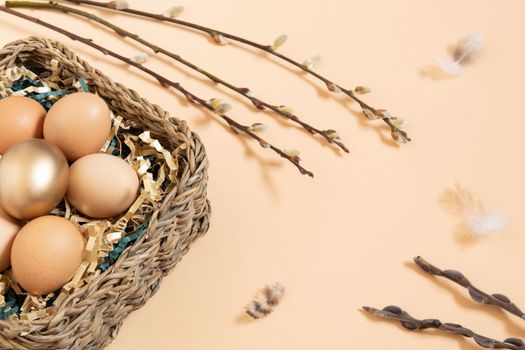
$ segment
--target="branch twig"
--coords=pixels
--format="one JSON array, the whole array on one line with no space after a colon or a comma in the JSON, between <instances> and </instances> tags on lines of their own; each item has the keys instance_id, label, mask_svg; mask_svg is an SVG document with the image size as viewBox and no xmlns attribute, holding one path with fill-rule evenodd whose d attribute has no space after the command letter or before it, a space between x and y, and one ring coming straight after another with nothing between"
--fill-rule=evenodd
<instances>
[{"instance_id":1,"label":"branch twig","mask_svg":"<svg viewBox=\"0 0 525 350\"><path fill-rule=\"evenodd\" d=\"M300 165L300 160L298 156L292 156L263 139L252 131L249 127L238 122L226 115L217 111L210 103L187 90L179 83L168 79L156 72L134 61L111 50L97 44L92 40L78 35L39 19L19 12L11 9L4 6L0 6L0 11L5 12L18 17L50 29L68 37L72 40L80 42L97 50L104 54L115 58L130 65L135 67L153 77L163 86L171 86L184 95L189 102L196 102L207 109L215 113L228 123L232 130L243 133L256 140L264 148L268 148L289 161L303 174L313 177L313 174Z\"/></svg>"},{"instance_id":2,"label":"branch twig","mask_svg":"<svg viewBox=\"0 0 525 350\"><path fill-rule=\"evenodd\" d=\"M508 338L503 341L499 341L476 333L473 331L458 324L450 323L444 323L437 319L428 319L420 320L413 317L405 311L397 306L388 306L380 310L368 306L364 306L363 309L368 312L384 319L390 319L399 321L404 328L413 331L421 331L427 329L435 329L444 332L453 333L466 338L472 338L480 346L484 348L495 348L515 350L525 350L525 345L521 339L515 338Z\"/></svg>"},{"instance_id":3,"label":"branch twig","mask_svg":"<svg viewBox=\"0 0 525 350\"><path fill-rule=\"evenodd\" d=\"M525 319L525 314L505 295L497 293L492 295L485 292L474 286L461 272L454 270L442 270L424 260L422 257L419 256L414 258L414 262L425 272L431 275L445 278L460 285L461 286L467 289L470 296L473 300L481 304L492 305L499 307L508 312L522 319Z\"/></svg>"},{"instance_id":4,"label":"branch twig","mask_svg":"<svg viewBox=\"0 0 525 350\"><path fill-rule=\"evenodd\" d=\"M340 91L359 104L365 115L369 119L380 119L389 126L393 139L400 143L403 143L411 140L407 133L393 123L396 118L391 116L387 111L381 109L377 109L371 106L358 97L353 90L345 88L328 79L311 69L306 65L300 63L276 51L272 45L265 45L231 34L197 24L158 14L132 9L128 7L123 9L117 9L113 1L106 2L89 0L64 0L64 1L80 5L88 5L102 8L115 10L125 13L171 23L190 28L203 32L209 35L213 38L225 38L251 46L268 53L285 61L318 79L326 85L330 91Z\"/></svg>"},{"instance_id":5,"label":"branch twig","mask_svg":"<svg viewBox=\"0 0 525 350\"><path fill-rule=\"evenodd\" d=\"M122 37L127 37L149 48L155 53L160 53L169 57L177 61L207 77L211 81L224 86L247 99L256 107L261 110L268 108L281 116L299 125L312 135L316 134L321 136L328 142L337 146L348 153L348 149L341 141L336 138L337 134L331 129L321 130L303 121L296 115L287 111L280 106L271 104L252 95L250 89L236 86L213 74L183 58L178 54L160 47L125 29L88 12L51 2L47 3L42 3L30 1L6 1L5 6L12 8L30 8L54 10L77 15L96 22L112 30Z\"/></svg>"}]
</instances>

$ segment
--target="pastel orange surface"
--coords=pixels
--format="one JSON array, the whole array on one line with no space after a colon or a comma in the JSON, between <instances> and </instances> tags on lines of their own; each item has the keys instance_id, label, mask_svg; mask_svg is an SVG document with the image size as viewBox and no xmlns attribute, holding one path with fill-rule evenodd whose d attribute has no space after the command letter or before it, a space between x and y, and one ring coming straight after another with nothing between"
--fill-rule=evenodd
<instances>
[{"instance_id":1,"label":"pastel orange surface","mask_svg":"<svg viewBox=\"0 0 525 350\"><path fill-rule=\"evenodd\" d=\"M110 20L129 28L240 85L250 87L261 98L292 106L304 119L323 128L335 128L351 148L351 155L341 156L320 142L264 113L256 113L224 89L222 93L200 77L194 80L180 65L156 58L147 63L205 97L223 97L236 104L230 115L246 123L263 122L270 126L265 136L284 148L301 149L304 164L317 174L314 180L299 175L294 168L248 140L240 140L207 113L188 105L179 96L132 69L48 31L2 14L0 18L0 38L3 43L31 35L45 35L65 42L107 74L184 119L197 131L205 142L211 160L209 194L214 209L212 226L207 236L197 242L146 307L130 316L110 350L151 349L222 349L226 350L311 349L476 349L462 339L408 333L391 324L372 320L358 310L362 305L383 306L396 303L420 317L436 317L468 326L492 337L525 336L524 322L493 309L473 304L461 289L421 275L408 262L419 253L442 268L458 268L486 291L505 293L519 305L525 305L525 281L522 277L525 221L523 202L525 191L523 86L525 51L523 43L525 2L518 0L498 2L484 0L398 1L286 1L196 0L179 3L187 7L182 18L216 27L268 43L284 32L291 38L280 50L301 60L318 53L324 57L317 70L347 86L366 85L374 89L366 100L408 120L413 143L399 148L390 144L380 123L369 123L356 114L356 104L332 98L317 82L263 56L235 46L219 47L209 44L208 38L163 24L117 15L107 15ZM439 198L457 181L481 196L487 206L499 209L509 221L506 228L475 244L466 244L457 236L457 219ZM459 38L475 31L483 33L486 41L484 53L460 78L444 79L435 74L431 63ZM278 280L288 288L282 303L269 318L253 323L242 317L243 307L259 287ZM91 37L131 57L143 50L83 21L55 13L33 13ZM160 13L174 4L172 0L133 1L132 6Z\"/></svg>"}]
</instances>

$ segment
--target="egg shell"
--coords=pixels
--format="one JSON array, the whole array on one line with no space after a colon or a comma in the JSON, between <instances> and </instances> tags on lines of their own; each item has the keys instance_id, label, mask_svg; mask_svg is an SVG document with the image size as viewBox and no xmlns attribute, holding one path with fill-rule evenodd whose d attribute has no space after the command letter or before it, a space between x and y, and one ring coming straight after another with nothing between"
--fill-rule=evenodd
<instances>
[{"instance_id":1,"label":"egg shell","mask_svg":"<svg viewBox=\"0 0 525 350\"><path fill-rule=\"evenodd\" d=\"M3 154L11 146L19 142L30 139L43 137L43 127L46 111L38 102L30 98L22 96L10 96L0 100L0 154Z\"/></svg>"},{"instance_id":2,"label":"egg shell","mask_svg":"<svg viewBox=\"0 0 525 350\"><path fill-rule=\"evenodd\" d=\"M8 268L11 264L11 251L14 240L16 236L20 229L20 223L15 219L8 215L0 205L0 272L2 272Z\"/></svg>"},{"instance_id":3,"label":"egg shell","mask_svg":"<svg viewBox=\"0 0 525 350\"><path fill-rule=\"evenodd\" d=\"M67 161L64 155L56 146L52 145L41 139L34 139L21 142L9 148L0 161L0 205L12 216L19 219L31 219L49 213L63 198L67 190L69 169Z\"/></svg>"},{"instance_id":4,"label":"egg shell","mask_svg":"<svg viewBox=\"0 0 525 350\"><path fill-rule=\"evenodd\" d=\"M85 215L95 218L106 218L115 216L124 212L132 205L136 198L140 183L136 172L131 165L126 162L121 158L106 154L101 153L97 154L93 154L83 157L72 164L70 169L69 186L66 196L70 204L77 210Z\"/></svg>"},{"instance_id":5,"label":"egg shell","mask_svg":"<svg viewBox=\"0 0 525 350\"><path fill-rule=\"evenodd\" d=\"M83 236L74 224L61 217L48 215L40 217L29 222L20 230L13 243L11 255L12 270L16 281L27 291L34 295L45 295L58 289L71 280L83 260L85 242Z\"/></svg>"},{"instance_id":6,"label":"egg shell","mask_svg":"<svg viewBox=\"0 0 525 350\"><path fill-rule=\"evenodd\" d=\"M44 138L49 142L59 147L63 152L69 161L74 161L85 155L98 152L104 144L108 137L111 129L111 116L109 108L103 99L92 93L74 93L64 97L55 103L49 111L45 120L43 130Z\"/></svg>"}]
</instances>

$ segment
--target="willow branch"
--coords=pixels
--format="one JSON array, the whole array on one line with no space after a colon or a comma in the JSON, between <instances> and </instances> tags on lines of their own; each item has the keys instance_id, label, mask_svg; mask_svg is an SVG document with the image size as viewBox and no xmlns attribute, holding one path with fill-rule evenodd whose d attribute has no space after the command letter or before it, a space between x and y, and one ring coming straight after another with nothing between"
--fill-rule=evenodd
<instances>
[{"instance_id":1,"label":"willow branch","mask_svg":"<svg viewBox=\"0 0 525 350\"><path fill-rule=\"evenodd\" d=\"M78 35L39 19L19 12L11 9L4 6L0 6L0 11L5 12L55 31L70 38L71 40L80 42L97 50L105 55L111 56L136 68L155 78L162 86L167 86L172 87L184 95L189 102L197 103L221 117L234 131L243 133L256 140L264 148L268 148L276 153L290 162L303 174L313 177L313 174L300 165L300 159L296 156L291 156L281 149L276 147L251 131L251 128L236 121L224 114L220 113L205 100L185 89L180 83L170 80L156 72L134 61L111 50L97 44L93 40Z\"/></svg>"},{"instance_id":2,"label":"willow branch","mask_svg":"<svg viewBox=\"0 0 525 350\"><path fill-rule=\"evenodd\" d=\"M378 317L385 319L390 319L398 321L405 328L412 331L422 331L426 329L435 329L442 332L452 333L467 338L471 338L480 346L484 348L495 348L515 350L525 350L525 345L521 339L515 338L508 338L503 341L499 341L479 334L458 324L450 323L444 323L437 319L425 319L421 320L413 317L402 309L396 306L388 306L380 310L365 305L362 309Z\"/></svg>"},{"instance_id":3,"label":"willow branch","mask_svg":"<svg viewBox=\"0 0 525 350\"><path fill-rule=\"evenodd\" d=\"M271 104L252 95L250 89L234 85L183 58L178 54L160 47L125 29L88 12L51 2L47 3L42 3L30 1L6 1L5 6L12 8L32 8L53 10L78 15L98 23L112 30L122 37L127 37L149 48L155 53L160 53L169 57L179 62L205 76L213 82L224 86L247 99L256 107L262 110L267 108L287 119L299 125L314 136L316 134L321 136L328 142L337 146L348 153L348 149L341 141L336 138L337 134L331 129L321 130L303 121L296 115L285 110L278 105Z\"/></svg>"},{"instance_id":4,"label":"willow branch","mask_svg":"<svg viewBox=\"0 0 525 350\"><path fill-rule=\"evenodd\" d=\"M379 117L371 119L380 119L389 126L393 138L401 142L405 142L411 140L405 131L398 127L391 121L396 119L381 109L376 109L365 102L356 95L353 90L345 88L314 71L307 66L285 55L278 52L270 45L265 45L231 34L218 30L175 18L167 17L163 15L142 11L130 8L118 9L115 8L115 3L111 1L107 2L88 0L63 0L75 4L80 4L115 10L134 15L171 23L190 28L207 34L214 38L221 37L245 44L266 52L285 61L318 79L325 84L332 91L340 91L359 104L366 117L373 115Z\"/></svg>"},{"instance_id":5,"label":"willow branch","mask_svg":"<svg viewBox=\"0 0 525 350\"><path fill-rule=\"evenodd\" d=\"M445 278L460 285L466 289L473 300L481 304L492 305L496 306L522 319L525 319L525 315L507 296L498 293L494 294L487 293L474 286L461 272L454 270L442 270L426 261L422 257L418 256L414 260L418 267L422 269L425 272L431 275Z\"/></svg>"}]
</instances>

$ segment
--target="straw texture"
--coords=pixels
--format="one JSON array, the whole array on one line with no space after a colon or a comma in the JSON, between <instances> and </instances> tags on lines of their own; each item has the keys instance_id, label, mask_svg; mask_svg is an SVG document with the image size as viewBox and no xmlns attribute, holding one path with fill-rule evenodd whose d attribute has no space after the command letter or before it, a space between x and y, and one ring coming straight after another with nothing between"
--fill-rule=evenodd
<instances>
[{"instance_id":1,"label":"straw texture","mask_svg":"<svg viewBox=\"0 0 525 350\"><path fill-rule=\"evenodd\" d=\"M177 185L165 198L161 207L153 214L146 234L124 251L116 263L103 273L98 272L90 277L87 284L77 289L57 308L54 316L30 322L11 319L0 321L0 349L8 350L45 349L103 349L116 336L123 321L129 313L139 308L158 290L161 280L177 263L188 250L193 241L206 233L209 225L210 207L206 195L208 163L204 147L197 135L190 131L184 121L171 117L163 109L144 100L134 91L114 82L59 43L45 38L32 37L7 44L0 52L0 75L8 68L16 65L44 69L57 61L62 77L81 77L107 102L111 109L135 125L151 131L152 136L158 139L169 151L185 143L187 148L180 153L180 168Z\"/></svg>"}]
</instances>

